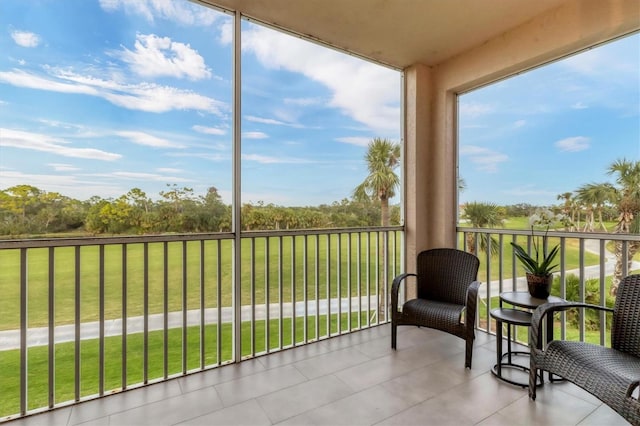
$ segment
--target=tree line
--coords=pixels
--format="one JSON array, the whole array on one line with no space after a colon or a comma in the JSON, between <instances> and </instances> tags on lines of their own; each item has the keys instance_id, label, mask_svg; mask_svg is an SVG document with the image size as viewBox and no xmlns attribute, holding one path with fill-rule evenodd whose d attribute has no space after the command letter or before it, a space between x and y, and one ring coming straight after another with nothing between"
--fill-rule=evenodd
<instances>
[{"instance_id":1,"label":"tree line","mask_svg":"<svg viewBox=\"0 0 640 426\"><path fill-rule=\"evenodd\" d=\"M54 192L48 192L27 184L13 186L0 191L0 235L19 236L63 233L83 231L90 234L134 234L230 232L232 224L232 207L222 201L217 188L209 187L205 195L195 195L192 188L167 184L166 190L159 192L159 197L154 200L139 188L133 188L116 199L94 196L85 202ZM307 207L284 207L262 202L242 204L241 209L241 226L243 230L270 230L386 226L400 224L400 206L389 206L389 200L395 196L400 180L395 172L400 160L400 145L386 139L374 138L369 144L365 158L369 174L353 191L353 198L326 205Z\"/></svg>"},{"instance_id":2,"label":"tree line","mask_svg":"<svg viewBox=\"0 0 640 426\"><path fill-rule=\"evenodd\" d=\"M83 201L54 192L49 192L30 185L16 185L0 191L0 235L14 237L50 234L86 233L90 235L229 232L231 228L232 207L223 202L216 188L211 186L204 195L196 195L192 188L168 185L155 200L139 188L133 188L117 198L103 198L95 196ZM243 230L266 230L359 227L378 226L381 222L380 200L364 197L359 197L316 206L302 207L288 207L260 202L243 204L241 208L241 225ZM397 205L391 207L391 224L400 224L400 209Z\"/></svg>"}]
</instances>

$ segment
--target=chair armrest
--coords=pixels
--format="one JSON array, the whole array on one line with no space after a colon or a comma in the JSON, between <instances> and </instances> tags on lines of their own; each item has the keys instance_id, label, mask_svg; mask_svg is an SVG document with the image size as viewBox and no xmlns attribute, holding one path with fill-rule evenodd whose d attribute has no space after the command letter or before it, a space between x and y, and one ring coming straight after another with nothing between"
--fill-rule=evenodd
<instances>
[{"instance_id":1,"label":"chair armrest","mask_svg":"<svg viewBox=\"0 0 640 426\"><path fill-rule=\"evenodd\" d=\"M472 282L467 291L466 302L465 309L466 307L465 320L465 324L475 327L475 319L477 307L477 299L479 288L482 283L479 281Z\"/></svg>"},{"instance_id":2,"label":"chair armrest","mask_svg":"<svg viewBox=\"0 0 640 426\"><path fill-rule=\"evenodd\" d=\"M613 313L615 311L611 308L579 302L557 302L553 303L546 303L537 307L533 313L531 321L531 325L529 333L529 344L532 350L541 349L542 335L542 323L545 316L552 315L556 312L563 311L573 308L587 309L593 309Z\"/></svg>"},{"instance_id":3,"label":"chair armrest","mask_svg":"<svg viewBox=\"0 0 640 426\"><path fill-rule=\"evenodd\" d=\"M398 308L398 294L400 285L403 280L408 277L413 276L417 276L417 274L411 273L404 273L395 277L392 283L391 294L391 304L392 312L397 312Z\"/></svg>"}]
</instances>

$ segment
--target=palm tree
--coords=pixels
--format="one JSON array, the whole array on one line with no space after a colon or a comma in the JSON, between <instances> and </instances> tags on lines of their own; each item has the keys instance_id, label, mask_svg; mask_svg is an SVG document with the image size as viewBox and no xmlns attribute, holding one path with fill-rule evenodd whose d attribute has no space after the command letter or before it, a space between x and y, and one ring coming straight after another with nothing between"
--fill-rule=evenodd
<instances>
[{"instance_id":1,"label":"palm tree","mask_svg":"<svg viewBox=\"0 0 640 426\"><path fill-rule=\"evenodd\" d=\"M375 138L368 145L368 149L365 158L369 174L362 183L355 188L353 196L356 200L375 199L380 200L381 212L381 226L389 226L390 221L389 201L395 194L396 189L401 182L394 170L399 165L400 155L400 145L392 142L387 139ZM387 277L383 273L379 285L379 311L381 316L386 314L385 306L386 302ZM380 249L381 259L380 266L383 271L386 263L386 250ZM383 248L386 247L387 234L383 233L383 238L380 242Z\"/></svg>"},{"instance_id":2,"label":"palm tree","mask_svg":"<svg viewBox=\"0 0 640 426\"><path fill-rule=\"evenodd\" d=\"M356 187L353 194L355 199L376 199L380 201L381 205L381 226L388 226L390 222L389 205L389 199L395 196L395 192L400 183L400 179L394 170L398 167L400 158L400 145L392 142L387 139L375 138L368 144L368 149L365 158L369 174L361 184Z\"/></svg>"},{"instance_id":3,"label":"palm tree","mask_svg":"<svg viewBox=\"0 0 640 426\"><path fill-rule=\"evenodd\" d=\"M498 205L491 203L473 202L465 205L463 217L468 220L471 226L475 228L503 226L503 218ZM491 254L495 254L498 249L497 241L493 240L482 239L479 241L480 251L487 251L487 248ZM474 233L467 233L467 250L473 254L476 254L476 242Z\"/></svg>"},{"instance_id":4,"label":"palm tree","mask_svg":"<svg viewBox=\"0 0 640 426\"><path fill-rule=\"evenodd\" d=\"M562 209L562 213L567 217L571 218L570 224L575 222L575 200L572 192L567 192L557 195L557 200L565 200ZM571 231L573 229L566 229L567 231Z\"/></svg>"},{"instance_id":5,"label":"palm tree","mask_svg":"<svg viewBox=\"0 0 640 426\"><path fill-rule=\"evenodd\" d=\"M577 199L584 203L587 208L588 214L588 220L585 229L588 225L589 231L594 231L595 212L597 213L600 227L604 232L608 232L602 218L602 212L606 204L615 200L616 196L616 188L609 183L592 183L583 185L576 191Z\"/></svg>"},{"instance_id":6,"label":"palm tree","mask_svg":"<svg viewBox=\"0 0 640 426\"><path fill-rule=\"evenodd\" d=\"M640 233L640 161L630 161L623 158L614 162L608 169L608 175L616 175L616 182L618 186L616 189L616 203L619 214L614 231L616 233ZM632 260L634 256L640 249L640 243L636 242L630 242L628 246L628 251L627 258L623 260L622 242L615 242L616 265L611 290L611 294L615 295L617 291L617 287L622 278L623 267L625 260L630 270Z\"/></svg>"}]
</instances>

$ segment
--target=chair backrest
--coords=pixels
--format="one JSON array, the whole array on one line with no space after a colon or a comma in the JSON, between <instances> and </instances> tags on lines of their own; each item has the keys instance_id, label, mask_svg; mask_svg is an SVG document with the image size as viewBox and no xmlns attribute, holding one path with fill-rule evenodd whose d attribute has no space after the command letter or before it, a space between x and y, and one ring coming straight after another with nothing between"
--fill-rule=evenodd
<instances>
[{"instance_id":1,"label":"chair backrest","mask_svg":"<svg viewBox=\"0 0 640 426\"><path fill-rule=\"evenodd\" d=\"M479 259L474 255L460 250L448 248L437 248L419 252L417 260L417 297L462 305L466 304L466 293L471 283L476 280L479 266Z\"/></svg>"},{"instance_id":2,"label":"chair backrest","mask_svg":"<svg viewBox=\"0 0 640 426\"><path fill-rule=\"evenodd\" d=\"M615 301L613 318L611 339L613 348L636 356L640 357L640 274L626 276L619 284Z\"/></svg>"}]
</instances>

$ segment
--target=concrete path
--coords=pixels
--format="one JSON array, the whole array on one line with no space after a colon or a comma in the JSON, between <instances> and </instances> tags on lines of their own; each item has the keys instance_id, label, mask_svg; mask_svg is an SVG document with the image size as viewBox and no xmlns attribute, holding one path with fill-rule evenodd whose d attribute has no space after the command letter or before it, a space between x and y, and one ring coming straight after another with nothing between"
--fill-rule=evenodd
<instances>
[{"instance_id":1,"label":"concrete path","mask_svg":"<svg viewBox=\"0 0 640 426\"><path fill-rule=\"evenodd\" d=\"M33 346L48 345L48 326L27 329L27 346ZM0 351L20 348L20 330L0 331ZM75 341L75 325L61 325L54 328L54 339L55 343ZM96 339L99 335L99 321L81 323L80 336L81 340L88 339ZM144 316L128 317L126 326L128 334L144 332ZM118 336L122 334L122 319L105 320L105 336ZM149 314L148 327L149 331L164 330L164 314ZM183 318L182 311L168 313L168 328L180 328L183 324ZM195 326L200 324L201 318L200 310L187 310L187 326ZM207 308L204 313L205 324L216 324L218 320L218 308ZM367 304L367 296L362 296L360 300L362 310L376 309L377 303L377 296L370 296L370 305ZM231 307L222 307L220 311L221 323L232 323L233 313ZM255 305L255 320L262 320L266 319L266 305ZM270 319L277 319L280 315L280 303L270 304L269 314ZM293 307L291 303L282 303L282 317L287 318L292 317ZM251 306L242 306L241 313L243 321L249 321L252 317ZM315 316L317 307L315 300L307 302L307 315ZM321 316L327 313L327 299L321 299L318 303L319 312ZM295 308L297 317L303 317L305 302L297 302ZM343 297L340 308L342 313L349 313L349 299ZM352 297L351 302L351 309L353 313L359 310L358 297ZM334 297L331 301L331 314L338 313L338 299Z\"/></svg>"}]
</instances>

